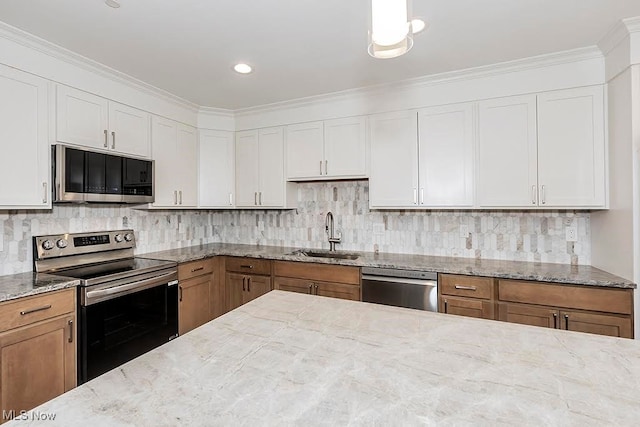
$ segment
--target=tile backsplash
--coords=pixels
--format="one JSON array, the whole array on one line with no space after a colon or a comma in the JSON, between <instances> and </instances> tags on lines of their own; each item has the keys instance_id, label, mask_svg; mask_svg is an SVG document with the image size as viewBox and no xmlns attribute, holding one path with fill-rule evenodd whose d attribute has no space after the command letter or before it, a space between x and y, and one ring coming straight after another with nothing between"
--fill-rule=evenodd
<instances>
[{"instance_id":1,"label":"tile backsplash","mask_svg":"<svg viewBox=\"0 0 640 427\"><path fill-rule=\"evenodd\" d=\"M52 211L0 211L3 242L0 246L0 274L10 274L32 270L31 235L133 228L136 232L137 242L136 254L204 243L220 242L318 248L328 248L325 230L325 215L330 210L334 214L336 231L342 233L342 243L336 247L343 250L394 252L433 255L581 264L590 264L590 215L587 211L370 211L368 207L368 181L343 181L304 183L298 184L298 208L294 210L164 211L145 211L117 205L55 205ZM564 228L569 225L577 225L577 242L566 242Z\"/></svg>"}]
</instances>

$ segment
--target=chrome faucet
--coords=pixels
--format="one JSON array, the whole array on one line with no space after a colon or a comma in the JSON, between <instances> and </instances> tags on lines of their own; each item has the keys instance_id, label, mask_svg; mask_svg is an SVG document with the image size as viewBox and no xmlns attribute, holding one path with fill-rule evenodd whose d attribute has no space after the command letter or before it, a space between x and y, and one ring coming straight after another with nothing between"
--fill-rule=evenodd
<instances>
[{"instance_id":1,"label":"chrome faucet","mask_svg":"<svg viewBox=\"0 0 640 427\"><path fill-rule=\"evenodd\" d=\"M325 230L328 237L328 241L330 246L329 251L336 251L335 246L337 243L341 243L341 233L338 233L338 237L334 236L334 218L332 212L329 211L326 216L325 225Z\"/></svg>"}]
</instances>

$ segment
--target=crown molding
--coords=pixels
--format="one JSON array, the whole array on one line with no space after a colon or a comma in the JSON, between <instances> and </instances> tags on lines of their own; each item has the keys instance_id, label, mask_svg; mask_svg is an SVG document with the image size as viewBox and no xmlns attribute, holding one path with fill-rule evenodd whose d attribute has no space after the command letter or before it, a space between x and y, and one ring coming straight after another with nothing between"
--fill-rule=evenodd
<instances>
[{"instance_id":1,"label":"crown molding","mask_svg":"<svg viewBox=\"0 0 640 427\"><path fill-rule=\"evenodd\" d=\"M48 41L39 37L0 21L0 37L37 51L57 59L125 85L148 94L161 98L165 100L179 105L195 113L199 111L200 107L196 104L192 102L112 68Z\"/></svg>"},{"instance_id":2,"label":"crown molding","mask_svg":"<svg viewBox=\"0 0 640 427\"><path fill-rule=\"evenodd\" d=\"M199 113L204 114L215 115L219 116L232 118L236 115L234 110L214 107L212 107L201 106L198 111Z\"/></svg>"},{"instance_id":3,"label":"crown molding","mask_svg":"<svg viewBox=\"0 0 640 427\"><path fill-rule=\"evenodd\" d=\"M499 75L516 72L593 59L603 59L602 51L596 46L587 47L558 52L482 66L419 77L396 82L370 86L295 99L234 110L236 116L248 115L280 110L286 108L297 108L321 102L337 101L356 96L372 95L392 90L398 90L416 87L430 86Z\"/></svg>"},{"instance_id":4,"label":"crown molding","mask_svg":"<svg viewBox=\"0 0 640 427\"><path fill-rule=\"evenodd\" d=\"M623 19L615 24L602 38L598 43L598 46L605 56L611 52L615 48L632 33L640 32L640 17L632 17Z\"/></svg>"}]
</instances>

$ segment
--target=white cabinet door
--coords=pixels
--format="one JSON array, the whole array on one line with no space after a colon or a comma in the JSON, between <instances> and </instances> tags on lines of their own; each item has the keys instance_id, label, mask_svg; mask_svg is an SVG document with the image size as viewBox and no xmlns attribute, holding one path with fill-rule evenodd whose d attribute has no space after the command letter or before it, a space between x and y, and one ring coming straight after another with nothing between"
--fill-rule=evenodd
<instances>
[{"instance_id":1,"label":"white cabinet door","mask_svg":"<svg viewBox=\"0 0 640 427\"><path fill-rule=\"evenodd\" d=\"M324 135L325 175L339 178L366 177L367 173L366 168L366 117L355 117L351 118L324 121Z\"/></svg>"},{"instance_id":2,"label":"white cabinet door","mask_svg":"<svg viewBox=\"0 0 640 427\"><path fill-rule=\"evenodd\" d=\"M182 124L178 124L177 131L177 139L175 159L175 168L173 175L177 183L178 199L178 205L181 207L197 207L198 201L198 165L197 161L198 149L196 129L192 127Z\"/></svg>"},{"instance_id":3,"label":"white cabinet door","mask_svg":"<svg viewBox=\"0 0 640 427\"><path fill-rule=\"evenodd\" d=\"M178 204L178 177L176 163L177 123L170 120L155 116L152 117L152 157L155 162L154 180L155 188L155 201L153 205L156 207L176 207Z\"/></svg>"},{"instance_id":4,"label":"white cabinet door","mask_svg":"<svg viewBox=\"0 0 640 427\"><path fill-rule=\"evenodd\" d=\"M478 181L477 188L478 204L482 207L529 207L537 205L537 168L536 103L536 95L528 95L479 102Z\"/></svg>"},{"instance_id":5,"label":"white cabinet door","mask_svg":"<svg viewBox=\"0 0 640 427\"><path fill-rule=\"evenodd\" d=\"M0 209L17 208L50 208L50 155L48 135L48 84L46 80L5 66L0 66L0 138L2 150L0 157Z\"/></svg>"},{"instance_id":6,"label":"white cabinet door","mask_svg":"<svg viewBox=\"0 0 640 427\"><path fill-rule=\"evenodd\" d=\"M261 129L258 132L259 148L259 186L258 205L268 207L283 207L285 203L284 150L284 131L282 127L277 127L273 128Z\"/></svg>"},{"instance_id":7,"label":"white cabinet door","mask_svg":"<svg viewBox=\"0 0 640 427\"><path fill-rule=\"evenodd\" d=\"M596 207L605 205L605 152L603 87L597 86L550 92L538 95L538 168L539 202L540 206L567 207Z\"/></svg>"},{"instance_id":8,"label":"white cabinet door","mask_svg":"<svg viewBox=\"0 0 640 427\"><path fill-rule=\"evenodd\" d=\"M474 144L473 123L473 106L469 104L463 104L429 108L420 110L418 114L419 134L419 159L420 205L434 207L461 207L473 205Z\"/></svg>"},{"instance_id":9,"label":"white cabinet door","mask_svg":"<svg viewBox=\"0 0 640 427\"><path fill-rule=\"evenodd\" d=\"M235 181L235 145L233 132L208 130L200 130L199 135L199 206L208 208L221 207L230 207L234 205Z\"/></svg>"},{"instance_id":10,"label":"white cabinet door","mask_svg":"<svg viewBox=\"0 0 640 427\"><path fill-rule=\"evenodd\" d=\"M314 122L286 126L286 141L287 179L312 178L320 177L325 174L324 167L324 145L323 122Z\"/></svg>"},{"instance_id":11,"label":"white cabinet door","mask_svg":"<svg viewBox=\"0 0 640 427\"><path fill-rule=\"evenodd\" d=\"M91 148L108 149L110 141L110 137L108 129L108 101L98 96L62 85L57 85L57 140L61 142L86 146Z\"/></svg>"},{"instance_id":12,"label":"white cabinet door","mask_svg":"<svg viewBox=\"0 0 640 427\"><path fill-rule=\"evenodd\" d=\"M236 132L236 154L235 159L236 181L236 206L241 207L255 207L257 204L257 195L259 187L259 175L258 131L253 130L249 131Z\"/></svg>"},{"instance_id":13,"label":"white cabinet door","mask_svg":"<svg viewBox=\"0 0 640 427\"><path fill-rule=\"evenodd\" d=\"M109 148L120 153L133 155L148 158L150 153L150 115L144 111L114 102L109 101L109 119L110 139Z\"/></svg>"},{"instance_id":14,"label":"white cabinet door","mask_svg":"<svg viewBox=\"0 0 640 427\"><path fill-rule=\"evenodd\" d=\"M370 204L372 208L417 206L418 166L417 114L414 110L374 115L369 118L371 139L370 190L369 188Z\"/></svg>"}]
</instances>

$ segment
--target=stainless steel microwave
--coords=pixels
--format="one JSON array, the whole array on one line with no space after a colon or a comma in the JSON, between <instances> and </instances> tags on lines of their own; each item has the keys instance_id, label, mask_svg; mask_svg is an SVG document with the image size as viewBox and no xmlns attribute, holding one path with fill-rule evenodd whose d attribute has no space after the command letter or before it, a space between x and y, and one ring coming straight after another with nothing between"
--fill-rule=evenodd
<instances>
[{"instance_id":1,"label":"stainless steel microwave","mask_svg":"<svg viewBox=\"0 0 640 427\"><path fill-rule=\"evenodd\" d=\"M77 148L58 144L52 146L53 181L53 201L78 203L91 202L116 203L154 203L154 161L133 158Z\"/></svg>"}]
</instances>

